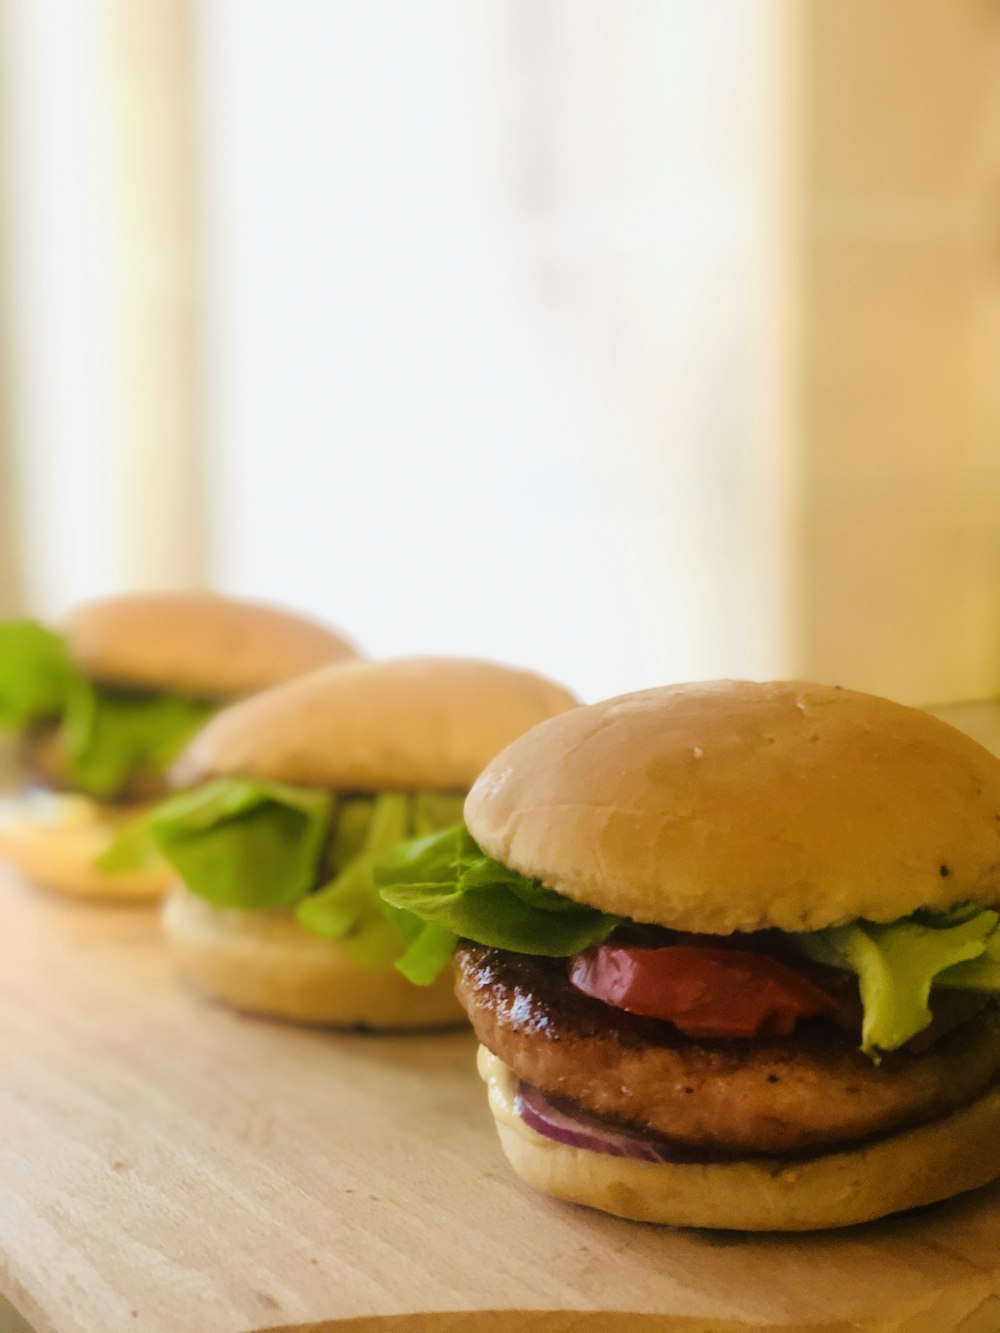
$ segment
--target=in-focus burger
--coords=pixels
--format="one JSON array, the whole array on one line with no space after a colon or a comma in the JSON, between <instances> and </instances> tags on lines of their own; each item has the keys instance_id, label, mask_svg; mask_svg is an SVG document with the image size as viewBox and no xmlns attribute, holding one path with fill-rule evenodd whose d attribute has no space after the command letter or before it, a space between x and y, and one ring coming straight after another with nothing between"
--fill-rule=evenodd
<instances>
[{"instance_id":1,"label":"in-focus burger","mask_svg":"<svg viewBox=\"0 0 1000 1333\"><path fill-rule=\"evenodd\" d=\"M474 784L465 807L467 825L401 849L377 871L387 901L427 923L399 964L417 975L448 929L457 940L457 990L481 1042L480 1065L504 1150L518 1174L543 1191L632 1219L701 1227L798 1230L848 1225L951 1196L1000 1176L1000 795L1000 760L934 717L872 696L809 684L717 682L648 690L577 710L535 728L499 754Z\"/></svg>"},{"instance_id":2,"label":"in-focus burger","mask_svg":"<svg viewBox=\"0 0 1000 1333\"><path fill-rule=\"evenodd\" d=\"M162 866L151 864L116 873L102 858L121 827L140 807L168 792L164 772L197 729L226 703L328 663L354 659L358 654L342 637L325 627L278 608L206 593L162 593L118 596L76 607L54 631L29 620L0 623L0 730L16 736L16 789L0 812L0 854L40 884L75 895L139 899L159 896L167 880Z\"/></svg>"},{"instance_id":3,"label":"in-focus burger","mask_svg":"<svg viewBox=\"0 0 1000 1333\"><path fill-rule=\"evenodd\" d=\"M177 781L190 788L156 808L147 823L153 842L181 881L165 905L165 928L182 974L201 989L243 1010L309 1023L376 1029L421 1028L457 1022L464 1016L446 979L419 989L392 966L424 923L383 903L372 876L373 862L410 838L439 831L460 821L465 793L484 764L524 730L576 704L567 691L534 674L488 663L456 659L415 658L340 666L310 674L221 712L193 741L176 766ZM442 952L419 979L430 981L450 952L451 936L442 930Z\"/></svg>"}]
</instances>

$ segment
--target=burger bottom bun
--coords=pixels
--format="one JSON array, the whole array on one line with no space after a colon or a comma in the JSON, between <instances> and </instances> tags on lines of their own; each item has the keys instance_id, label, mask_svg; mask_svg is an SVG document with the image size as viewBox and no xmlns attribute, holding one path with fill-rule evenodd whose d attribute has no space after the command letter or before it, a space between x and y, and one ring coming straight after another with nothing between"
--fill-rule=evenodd
<instances>
[{"instance_id":1,"label":"burger bottom bun","mask_svg":"<svg viewBox=\"0 0 1000 1333\"><path fill-rule=\"evenodd\" d=\"M84 796L35 791L0 800L0 855L30 880L49 889L81 898L142 902L160 898L167 889L171 873L164 865L112 875L97 868L93 862L106 850L121 824L136 813L126 816Z\"/></svg>"},{"instance_id":2,"label":"burger bottom bun","mask_svg":"<svg viewBox=\"0 0 1000 1333\"><path fill-rule=\"evenodd\" d=\"M758 1231L804 1231L848 1226L937 1201L983 1185L1000 1175L1000 1087L996 1087L962 1110L943 1119L854 1149L802 1160L761 1159L719 1163L651 1163L562 1145L533 1131L515 1111L516 1075L482 1046L478 1067L489 1088L489 1099L505 1154L518 1176L542 1192L629 1219L677 1226Z\"/></svg>"},{"instance_id":3,"label":"burger bottom bun","mask_svg":"<svg viewBox=\"0 0 1000 1333\"><path fill-rule=\"evenodd\" d=\"M392 966L366 966L358 963L341 943L319 937L298 924L290 911L248 911L215 907L175 882L164 908L164 927L182 976L204 992L241 1010L307 1024L391 1031L426 1029L465 1023L465 1013L454 995L450 974L445 974L429 987L414 986Z\"/></svg>"}]
</instances>

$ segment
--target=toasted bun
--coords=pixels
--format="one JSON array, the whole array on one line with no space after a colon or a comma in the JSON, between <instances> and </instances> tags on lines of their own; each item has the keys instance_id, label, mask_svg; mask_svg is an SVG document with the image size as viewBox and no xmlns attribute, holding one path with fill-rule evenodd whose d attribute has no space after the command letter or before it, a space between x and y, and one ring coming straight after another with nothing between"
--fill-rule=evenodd
<instances>
[{"instance_id":1,"label":"toasted bun","mask_svg":"<svg viewBox=\"0 0 1000 1333\"><path fill-rule=\"evenodd\" d=\"M100 899L147 901L161 897L169 881L169 872L161 867L113 875L97 869L94 862L107 848L123 816L81 795L63 796L47 793L33 793L5 799L0 804L0 856L37 884L73 896Z\"/></svg>"},{"instance_id":2,"label":"toasted bun","mask_svg":"<svg viewBox=\"0 0 1000 1333\"><path fill-rule=\"evenodd\" d=\"M798 682L756 683L722 681L649 690L581 708L543 724L510 745L480 774L464 807L470 832L491 857L575 900L644 922L718 934L774 927L801 932L857 918L890 921L921 908L945 908L965 900L992 906L1000 902L1000 761L966 736L928 714L869 695Z\"/></svg>"},{"instance_id":3,"label":"toasted bun","mask_svg":"<svg viewBox=\"0 0 1000 1333\"><path fill-rule=\"evenodd\" d=\"M174 777L185 786L218 775L254 777L345 791L375 791L390 788L465 791L486 762L514 738L537 723L573 707L577 701L566 690L533 673L481 661L444 658L409 658L377 662L358 662L312 673L219 713L195 738L176 766Z\"/></svg>"},{"instance_id":4,"label":"toasted bun","mask_svg":"<svg viewBox=\"0 0 1000 1333\"><path fill-rule=\"evenodd\" d=\"M406 1030L448 1026L465 1022L464 1012L456 999L447 973L429 987L414 986L392 967L363 967L337 942L325 940L298 925L291 912L242 911L215 907L177 884L163 907L165 930L182 975L201 990L241 1010L307 1024L387 1030Z\"/></svg>"},{"instance_id":5,"label":"toasted bun","mask_svg":"<svg viewBox=\"0 0 1000 1333\"><path fill-rule=\"evenodd\" d=\"M540 1191L626 1218L666 1225L759 1231L804 1231L848 1226L938 1201L983 1185L1000 1176L1000 1087L995 1087L972 1104L947 1118L849 1150L801 1160L758 1159L723 1163L651 1163L562 1145L537 1133L522 1120L515 1108L516 1076L483 1046L478 1059L504 1152L517 1174Z\"/></svg>"},{"instance_id":6,"label":"toasted bun","mask_svg":"<svg viewBox=\"0 0 1000 1333\"><path fill-rule=\"evenodd\" d=\"M78 606L67 614L61 624L73 660L88 677L111 684L173 691L211 698L235 698L255 692L328 663L357 658L356 650L334 631L286 610L206 592L122 595Z\"/></svg>"}]
</instances>

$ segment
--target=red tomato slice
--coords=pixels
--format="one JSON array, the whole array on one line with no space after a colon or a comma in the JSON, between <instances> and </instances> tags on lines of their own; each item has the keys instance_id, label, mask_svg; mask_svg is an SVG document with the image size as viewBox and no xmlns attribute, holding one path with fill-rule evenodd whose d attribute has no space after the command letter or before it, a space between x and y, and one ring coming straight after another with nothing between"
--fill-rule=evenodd
<instances>
[{"instance_id":1,"label":"red tomato slice","mask_svg":"<svg viewBox=\"0 0 1000 1333\"><path fill-rule=\"evenodd\" d=\"M569 980L581 991L605 1003L634 1014L667 1020L688 1036L710 1038L746 1038L764 1034L783 1036L790 1034L799 1018L834 1012L836 1006L830 996L803 975L768 955L739 950L679 945L652 949L602 944L572 958Z\"/></svg>"}]
</instances>

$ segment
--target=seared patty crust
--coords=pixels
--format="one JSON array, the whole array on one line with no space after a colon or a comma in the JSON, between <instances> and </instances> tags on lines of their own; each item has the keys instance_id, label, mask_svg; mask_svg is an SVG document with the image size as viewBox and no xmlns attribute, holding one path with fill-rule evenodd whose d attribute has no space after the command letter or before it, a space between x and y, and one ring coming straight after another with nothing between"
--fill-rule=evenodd
<instances>
[{"instance_id":1,"label":"seared patty crust","mask_svg":"<svg viewBox=\"0 0 1000 1333\"><path fill-rule=\"evenodd\" d=\"M858 1038L822 1020L806 1022L789 1038L710 1040L687 1038L668 1022L631 1015L578 992L568 980L568 960L526 956L462 941L456 953L456 990L480 1042L521 1078L552 1097L567 1099L612 1122L664 1136L679 1144L711 1152L751 1154L805 1154L882 1135L940 1118L974 1100L1000 1077L1000 1011L992 1001L943 1036L926 1052L895 1051L877 1065L857 1049Z\"/></svg>"}]
</instances>

